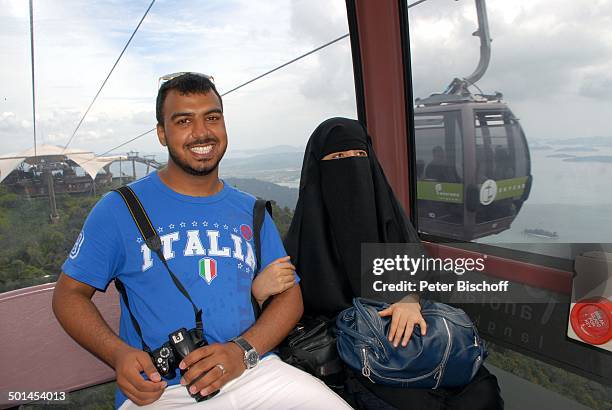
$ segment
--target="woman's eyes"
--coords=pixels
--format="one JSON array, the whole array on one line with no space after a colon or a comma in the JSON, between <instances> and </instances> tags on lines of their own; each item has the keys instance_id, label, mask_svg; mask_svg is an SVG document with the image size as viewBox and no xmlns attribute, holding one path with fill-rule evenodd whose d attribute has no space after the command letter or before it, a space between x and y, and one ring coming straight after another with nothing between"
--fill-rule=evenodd
<instances>
[{"instance_id":1,"label":"woman's eyes","mask_svg":"<svg viewBox=\"0 0 612 410\"><path fill-rule=\"evenodd\" d=\"M327 160L340 159L344 158L357 157L367 157L368 155L366 151L364 150L349 150L345 151L328 154L322 159Z\"/></svg>"}]
</instances>

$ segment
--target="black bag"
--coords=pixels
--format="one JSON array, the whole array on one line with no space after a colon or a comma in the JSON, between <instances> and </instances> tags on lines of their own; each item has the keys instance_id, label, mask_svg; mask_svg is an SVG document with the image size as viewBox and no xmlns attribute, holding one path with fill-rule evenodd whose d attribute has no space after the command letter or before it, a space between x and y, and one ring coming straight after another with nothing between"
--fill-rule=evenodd
<instances>
[{"instance_id":1,"label":"black bag","mask_svg":"<svg viewBox=\"0 0 612 410\"><path fill-rule=\"evenodd\" d=\"M336 345L335 318L330 320L321 317L317 318L303 317L296 327L287 337L279 347L279 354L282 360L291 365L307 372L321 379L329 386L335 388L342 388L344 381L344 365L338 354ZM259 233L263 224L265 210L272 216L271 202L263 200L257 200L254 206L254 223L253 221L256 258L257 262L257 272L261 268L260 264L261 254ZM261 308L252 296L252 303L257 318L261 312ZM270 298L263 304L262 309L266 306Z\"/></svg>"},{"instance_id":2,"label":"black bag","mask_svg":"<svg viewBox=\"0 0 612 410\"><path fill-rule=\"evenodd\" d=\"M309 317L303 317L294 329L279 347L279 353L283 361L309 373L322 380L331 387L342 388L344 381L344 365L338 354L336 343L335 319L330 320L320 317L315 318Z\"/></svg>"}]
</instances>

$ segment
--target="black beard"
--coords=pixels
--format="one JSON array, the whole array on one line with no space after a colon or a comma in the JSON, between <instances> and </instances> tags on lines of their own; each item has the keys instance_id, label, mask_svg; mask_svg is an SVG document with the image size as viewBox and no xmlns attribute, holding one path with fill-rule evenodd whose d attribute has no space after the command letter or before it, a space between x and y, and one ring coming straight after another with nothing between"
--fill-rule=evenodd
<instances>
[{"instance_id":1,"label":"black beard","mask_svg":"<svg viewBox=\"0 0 612 410\"><path fill-rule=\"evenodd\" d=\"M208 175L216 169L218 168L219 162L218 160L213 166L199 170L193 168L186 163L182 161L175 155L170 147L168 147L168 152L170 157L174 163L187 173L191 175L198 176L204 176Z\"/></svg>"}]
</instances>

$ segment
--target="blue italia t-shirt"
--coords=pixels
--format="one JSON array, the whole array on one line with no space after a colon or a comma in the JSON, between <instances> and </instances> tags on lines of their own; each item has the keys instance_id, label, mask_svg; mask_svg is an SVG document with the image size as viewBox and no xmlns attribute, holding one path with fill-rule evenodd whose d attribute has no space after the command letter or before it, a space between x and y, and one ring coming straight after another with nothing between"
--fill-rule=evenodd
<instances>
[{"instance_id":1,"label":"blue italia t-shirt","mask_svg":"<svg viewBox=\"0 0 612 410\"><path fill-rule=\"evenodd\" d=\"M226 184L218 194L205 197L193 197L177 193L164 184L156 172L129 185L142 203L161 239L164 256L173 272L181 281L198 307L203 310L204 333L209 343L223 343L245 332L255 322L251 299L251 286L256 267L253 231L253 207L255 198ZM153 349L168 341L169 334L183 327L189 329L196 327L192 305L178 290L161 261L146 245L121 196L115 192L110 192L99 201L90 213L74 246L63 266L63 271L72 278L102 290L116 277L124 284L132 312L141 328L146 344ZM261 268L265 267L274 260L286 255L280 236L270 216L266 213L261 233ZM129 315L121 299L120 337L132 347L142 348L142 343L131 322ZM118 388L116 403L118 408L126 398ZM178 374L168 385L176 384L180 381Z\"/></svg>"}]
</instances>

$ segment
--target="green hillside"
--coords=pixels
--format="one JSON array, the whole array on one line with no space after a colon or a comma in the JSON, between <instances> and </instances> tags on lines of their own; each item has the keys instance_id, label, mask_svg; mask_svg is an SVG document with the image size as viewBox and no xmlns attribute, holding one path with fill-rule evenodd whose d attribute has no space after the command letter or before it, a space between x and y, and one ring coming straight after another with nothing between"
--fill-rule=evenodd
<instances>
[{"instance_id":1,"label":"green hillside","mask_svg":"<svg viewBox=\"0 0 612 410\"><path fill-rule=\"evenodd\" d=\"M596 410L612 410L612 388L603 385L559 368L498 345L488 344L489 354L486 363L490 363L519 377L544 388Z\"/></svg>"},{"instance_id":2,"label":"green hillside","mask_svg":"<svg viewBox=\"0 0 612 410\"><path fill-rule=\"evenodd\" d=\"M86 217L97 200L110 189L102 190L95 197L89 194L77 195L57 195L57 206L60 219L54 224L49 223L49 204L47 198L28 198L8 192L5 187L0 185L0 292L2 292L55 281L63 263L81 229ZM273 200L273 212L276 225L283 236L287 232L293 213L286 207L280 208ZM247 182L240 188L255 195L260 189L250 189L261 185L256 180L252 187ZM274 195L266 195L266 199L274 200ZM277 191L284 194L283 188Z\"/></svg>"},{"instance_id":3,"label":"green hillside","mask_svg":"<svg viewBox=\"0 0 612 410\"><path fill-rule=\"evenodd\" d=\"M290 209L294 209L298 198L298 189L283 186L273 183L252 178L237 178L232 177L224 179L226 182L240 190L248 192L258 197L273 200L281 207L286 207Z\"/></svg>"},{"instance_id":4,"label":"green hillside","mask_svg":"<svg viewBox=\"0 0 612 410\"><path fill-rule=\"evenodd\" d=\"M49 223L49 204L47 198L34 198L30 199L8 192L4 186L0 186L0 292L55 281L65 258L72 246L88 213L98 199L90 195L80 195L76 196L62 195L57 196L57 205L60 218L56 224Z\"/></svg>"}]
</instances>

